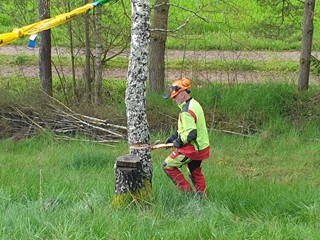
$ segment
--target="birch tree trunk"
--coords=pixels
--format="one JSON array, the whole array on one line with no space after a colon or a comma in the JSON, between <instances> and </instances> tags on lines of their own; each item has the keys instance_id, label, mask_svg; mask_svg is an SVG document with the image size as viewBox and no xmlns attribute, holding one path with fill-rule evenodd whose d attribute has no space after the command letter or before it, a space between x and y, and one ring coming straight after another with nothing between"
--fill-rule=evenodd
<instances>
[{"instance_id":1,"label":"birch tree trunk","mask_svg":"<svg viewBox=\"0 0 320 240\"><path fill-rule=\"evenodd\" d=\"M51 30L49 29L44 31L40 33L40 37L39 58L39 70L40 74L41 88L44 92L50 96L52 96L52 77L51 56ZM39 8L40 20L44 20L45 19L50 18L50 0L40 0L39 4Z\"/></svg>"},{"instance_id":2,"label":"birch tree trunk","mask_svg":"<svg viewBox=\"0 0 320 240\"><path fill-rule=\"evenodd\" d=\"M314 26L313 28L313 23L315 4L315 0L307 0L305 1L304 12L302 44L302 49L300 59L300 71L298 87L299 91L305 91L308 89L309 83L310 66L311 56L312 42L313 32Z\"/></svg>"},{"instance_id":3,"label":"birch tree trunk","mask_svg":"<svg viewBox=\"0 0 320 240\"><path fill-rule=\"evenodd\" d=\"M137 156L140 162L139 164L134 161L135 166L141 165L141 167L129 172L130 176L125 176L128 171L121 171L118 167L116 170L116 196L114 200L114 206L116 207L126 202L129 197L130 202L144 200L144 203L151 195L152 173L152 166L150 146L150 139L146 111L146 86L148 63L148 54L150 38L150 5L149 0L131 0L132 12L131 47L129 60L127 84L126 95L127 119L128 141L130 148L130 156ZM141 176L133 178L131 176L136 176L135 171ZM128 179L135 182L128 183Z\"/></svg>"},{"instance_id":4,"label":"birch tree trunk","mask_svg":"<svg viewBox=\"0 0 320 240\"><path fill-rule=\"evenodd\" d=\"M96 106L100 105L102 101L101 97L102 79L101 59L102 49L101 35L102 33L101 18L102 6L98 6L94 9L96 10L95 15L95 19L96 31L95 35L96 35L95 39L96 41L96 45L95 66L95 82L94 87L95 85L94 98L94 102Z\"/></svg>"},{"instance_id":5,"label":"birch tree trunk","mask_svg":"<svg viewBox=\"0 0 320 240\"><path fill-rule=\"evenodd\" d=\"M152 20L151 26L153 30L151 34L150 50L149 61L149 77L150 91L162 92L164 90L165 74L165 54L167 35L167 31L166 33L168 22L169 4L169 0L155 0L155 4L154 13Z\"/></svg>"}]
</instances>

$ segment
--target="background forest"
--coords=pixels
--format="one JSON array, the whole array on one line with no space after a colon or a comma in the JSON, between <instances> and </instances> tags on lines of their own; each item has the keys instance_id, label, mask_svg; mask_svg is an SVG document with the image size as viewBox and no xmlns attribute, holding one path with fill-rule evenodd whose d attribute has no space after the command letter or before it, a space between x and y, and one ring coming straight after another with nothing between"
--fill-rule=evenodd
<instances>
[{"instance_id":1,"label":"background forest","mask_svg":"<svg viewBox=\"0 0 320 240\"><path fill-rule=\"evenodd\" d=\"M188 1L178 0L171 3L169 17L169 33L167 45L169 49L210 50L300 50L301 46L301 37L303 9L304 2L296 0L288 1L271 1L261 0L251 1L247 0L235 1L212 1L206 0ZM23 26L38 21L39 17L38 10L38 1L15 0L10 3L0 3L1 9L0 15L1 23L0 27L1 33L8 32L14 28ZM130 2L114 1L116 2L104 5L103 16L104 33L110 42L113 37L130 33L130 27L131 23L130 16L131 11ZM55 16L83 5L83 1L76 0L66 1L51 0L51 16ZM64 25L53 29L53 46L69 46L68 25ZM76 41L79 46L83 42L83 17L72 21ZM314 30L314 37L313 50L319 49L319 32ZM314 17L315 29L319 28L318 15ZM26 40L20 40L17 44L24 44Z\"/></svg>"}]
</instances>

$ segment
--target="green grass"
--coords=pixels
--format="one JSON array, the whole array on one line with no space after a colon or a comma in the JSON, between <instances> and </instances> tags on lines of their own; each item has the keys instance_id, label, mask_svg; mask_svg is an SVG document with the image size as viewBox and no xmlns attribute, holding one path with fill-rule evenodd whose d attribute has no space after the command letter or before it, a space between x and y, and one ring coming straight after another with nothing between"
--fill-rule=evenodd
<instances>
[{"instance_id":1,"label":"green grass","mask_svg":"<svg viewBox=\"0 0 320 240\"><path fill-rule=\"evenodd\" d=\"M320 209L319 200L317 162L320 152L317 141L306 141L295 133L291 132L278 138L271 139L267 142L261 137L255 139L211 133L212 151L212 158L204 163L204 172L207 178L209 199L204 201L180 194L162 171L161 164L170 150L157 150L152 153L154 170L153 185L153 200L147 208L134 207L115 210L111 206L114 195L114 180L115 174L113 166L118 156L127 154L128 149L126 143L116 144L112 147L85 142L69 142L57 141L46 135L19 142L8 140L1 140L2 152L0 156L1 170L1 186L0 197L1 201L0 226L2 239L184 239L316 239L319 234L319 217Z\"/></svg>"},{"instance_id":2,"label":"green grass","mask_svg":"<svg viewBox=\"0 0 320 240\"><path fill-rule=\"evenodd\" d=\"M291 60L286 61L282 60L246 60L248 59L240 60L215 60L205 59L207 60L199 59L193 60L168 60L166 64L167 64L167 69L186 69L197 70L202 71L200 70L215 71L247 71L270 72L295 72L299 70L299 62Z\"/></svg>"},{"instance_id":3,"label":"green grass","mask_svg":"<svg viewBox=\"0 0 320 240\"><path fill-rule=\"evenodd\" d=\"M263 39L252 36L247 32L237 31L239 32L234 32L232 36L224 34L212 32L205 32L201 35L197 34L182 34L182 36L170 35L167 40L167 45L168 49L191 50L232 50L236 51L243 50L252 50L250 51L259 50L281 51L300 50L301 48L301 32L299 37L294 40L288 41L281 39ZM318 50L320 46L319 47L318 41L319 37L315 33L314 38L315 41L312 46L314 50Z\"/></svg>"},{"instance_id":4,"label":"green grass","mask_svg":"<svg viewBox=\"0 0 320 240\"><path fill-rule=\"evenodd\" d=\"M193 59L189 60L175 59L168 59L166 62L166 69L188 69L200 71L206 70L207 71L247 71L270 72L279 72L284 73L297 72L299 69L299 64L297 61L276 59L268 60L250 60L248 59L232 60L214 59L216 60L204 59ZM38 56L25 54L24 53L17 55L0 55L0 65L25 66L37 66L39 62ZM105 63L105 68L118 68L127 69L128 65L128 59L124 57L117 57ZM70 57L64 56L53 56L52 61L58 66L67 67L71 67L71 61ZM84 57L78 56L75 62L75 67L83 67L85 62Z\"/></svg>"}]
</instances>

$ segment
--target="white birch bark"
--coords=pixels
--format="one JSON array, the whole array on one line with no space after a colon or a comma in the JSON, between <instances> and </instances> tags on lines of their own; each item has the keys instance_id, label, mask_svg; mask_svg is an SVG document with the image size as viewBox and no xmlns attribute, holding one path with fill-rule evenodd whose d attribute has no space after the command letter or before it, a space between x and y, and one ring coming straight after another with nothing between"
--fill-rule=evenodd
<instances>
[{"instance_id":1,"label":"white birch bark","mask_svg":"<svg viewBox=\"0 0 320 240\"><path fill-rule=\"evenodd\" d=\"M151 154L149 146L150 140L148 125L146 111L146 84L148 72L148 54L150 38L150 5L149 0L131 0L132 10L131 48L129 60L126 95L127 118L128 138L128 142L130 146L130 153L139 156L142 166L144 178L151 181L152 177L152 169Z\"/></svg>"}]
</instances>

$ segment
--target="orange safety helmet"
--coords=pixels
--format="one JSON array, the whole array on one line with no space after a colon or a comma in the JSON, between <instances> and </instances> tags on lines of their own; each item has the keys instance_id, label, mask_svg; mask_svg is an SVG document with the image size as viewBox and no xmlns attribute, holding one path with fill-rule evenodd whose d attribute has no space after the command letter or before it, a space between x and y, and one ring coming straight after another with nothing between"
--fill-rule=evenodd
<instances>
[{"instance_id":1,"label":"orange safety helmet","mask_svg":"<svg viewBox=\"0 0 320 240\"><path fill-rule=\"evenodd\" d=\"M163 97L167 99L169 98L173 98L181 92L187 90L191 87L191 81L187 78L183 77L183 78L176 80L171 84L168 84L168 85L170 88L170 92L167 96Z\"/></svg>"}]
</instances>

